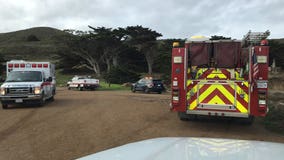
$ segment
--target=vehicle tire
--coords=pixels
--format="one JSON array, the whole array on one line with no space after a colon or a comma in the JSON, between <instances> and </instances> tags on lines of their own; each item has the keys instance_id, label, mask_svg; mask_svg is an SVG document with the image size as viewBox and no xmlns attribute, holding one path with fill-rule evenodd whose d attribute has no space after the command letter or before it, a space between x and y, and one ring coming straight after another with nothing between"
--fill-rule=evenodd
<instances>
[{"instance_id":1,"label":"vehicle tire","mask_svg":"<svg viewBox=\"0 0 284 160\"><path fill-rule=\"evenodd\" d=\"M53 94L51 98L50 96L50 101L54 101L54 96Z\"/></svg>"},{"instance_id":2,"label":"vehicle tire","mask_svg":"<svg viewBox=\"0 0 284 160\"><path fill-rule=\"evenodd\" d=\"M38 103L40 105L38 106L43 106L45 103L44 93L43 92L41 98Z\"/></svg>"},{"instance_id":3,"label":"vehicle tire","mask_svg":"<svg viewBox=\"0 0 284 160\"><path fill-rule=\"evenodd\" d=\"M149 92L150 94L150 90L147 86L144 90L144 92L148 94Z\"/></svg>"},{"instance_id":4,"label":"vehicle tire","mask_svg":"<svg viewBox=\"0 0 284 160\"><path fill-rule=\"evenodd\" d=\"M158 94L161 94L162 92L163 91L158 91Z\"/></svg>"},{"instance_id":5,"label":"vehicle tire","mask_svg":"<svg viewBox=\"0 0 284 160\"><path fill-rule=\"evenodd\" d=\"M8 107L8 104L2 104L2 108L5 109L9 108Z\"/></svg>"},{"instance_id":6,"label":"vehicle tire","mask_svg":"<svg viewBox=\"0 0 284 160\"><path fill-rule=\"evenodd\" d=\"M197 119L197 116L192 114L187 114L184 112L178 112L178 117L179 117L181 121L193 121Z\"/></svg>"},{"instance_id":7,"label":"vehicle tire","mask_svg":"<svg viewBox=\"0 0 284 160\"><path fill-rule=\"evenodd\" d=\"M83 87L79 87L79 91L83 91Z\"/></svg>"},{"instance_id":8,"label":"vehicle tire","mask_svg":"<svg viewBox=\"0 0 284 160\"><path fill-rule=\"evenodd\" d=\"M252 125L254 121L254 116L250 116L247 118L242 118L240 119L240 123L246 125Z\"/></svg>"},{"instance_id":9,"label":"vehicle tire","mask_svg":"<svg viewBox=\"0 0 284 160\"><path fill-rule=\"evenodd\" d=\"M71 89L68 85L68 90L72 90Z\"/></svg>"},{"instance_id":10,"label":"vehicle tire","mask_svg":"<svg viewBox=\"0 0 284 160\"><path fill-rule=\"evenodd\" d=\"M135 87L132 87L131 90L134 94L136 92Z\"/></svg>"}]
</instances>

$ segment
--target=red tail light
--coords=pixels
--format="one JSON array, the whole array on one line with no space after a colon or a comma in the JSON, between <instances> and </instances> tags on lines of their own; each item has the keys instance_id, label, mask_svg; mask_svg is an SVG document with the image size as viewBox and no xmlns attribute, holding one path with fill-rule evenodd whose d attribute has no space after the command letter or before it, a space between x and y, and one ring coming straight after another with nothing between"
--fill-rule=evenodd
<instances>
[{"instance_id":1,"label":"red tail light","mask_svg":"<svg viewBox=\"0 0 284 160\"><path fill-rule=\"evenodd\" d=\"M8 64L8 68L13 68L13 64Z\"/></svg>"}]
</instances>

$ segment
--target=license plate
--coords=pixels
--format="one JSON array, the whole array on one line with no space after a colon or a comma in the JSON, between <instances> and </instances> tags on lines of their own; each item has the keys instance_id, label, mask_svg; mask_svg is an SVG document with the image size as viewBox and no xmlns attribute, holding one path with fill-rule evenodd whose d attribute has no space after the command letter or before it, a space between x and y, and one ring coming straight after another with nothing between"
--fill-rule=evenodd
<instances>
[{"instance_id":1,"label":"license plate","mask_svg":"<svg viewBox=\"0 0 284 160\"><path fill-rule=\"evenodd\" d=\"M23 101L23 99L16 99L15 102L18 103L22 103Z\"/></svg>"}]
</instances>

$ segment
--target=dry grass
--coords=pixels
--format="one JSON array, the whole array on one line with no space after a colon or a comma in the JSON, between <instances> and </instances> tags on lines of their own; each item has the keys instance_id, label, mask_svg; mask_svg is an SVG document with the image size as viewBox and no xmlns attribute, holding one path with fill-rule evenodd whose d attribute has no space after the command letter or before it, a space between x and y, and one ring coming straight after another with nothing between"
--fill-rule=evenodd
<instances>
[{"instance_id":1,"label":"dry grass","mask_svg":"<svg viewBox=\"0 0 284 160\"><path fill-rule=\"evenodd\" d=\"M264 119L264 124L267 129L283 134L284 134L284 74L283 72L280 72L276 73L270 73L269 76L269 84L268 82L269 92L268 103L269 111L267 115Z\"/></svg>"},{"instance_id":2,"label":"dry grass","mask_svg":"<svg viewBox=\"0 0 284 160\"><path fill-rule=\"evenodd\" d=\"M269 94L269 101L268 103L269 111L267 115L264 119L264 123L267 129L280 133L284 134L284 92L273 92Z\"/></svg>"},{"instance_id":3,"label":"dry grass","mask_svg":"<svg viewBox=\"0 0 284 160\"><path fill-rule=\"evenodd\" d=\"M269 76L269 81L268 86L270 90L280 91L284 91L284 73L278 72L280 73L270 73Z\"/></svg>"}]
</instances>

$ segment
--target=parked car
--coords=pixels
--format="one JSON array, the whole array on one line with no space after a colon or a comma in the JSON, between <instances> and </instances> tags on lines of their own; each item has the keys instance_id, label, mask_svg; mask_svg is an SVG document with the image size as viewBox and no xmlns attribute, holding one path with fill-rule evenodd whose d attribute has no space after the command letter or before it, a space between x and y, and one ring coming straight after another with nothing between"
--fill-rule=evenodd
<instances>
[{"instance_id":1,"label":"parked car","mask_svg":"<svg viewBox=\"0 0 284 160\"><path fill-rule=\"evenodd\" d=\"M146 92L144 93L156 92L160 94L161 94L164 89L165 89L163 84L162 81L163 80L158 79L146 78L148 77L144 78L143 78L138 81L137 82L132 84L131 89L132 92L141 91Z\"/></svg>"},{"instance_id":2,"label":"parked car","mask_svg":"<svg viewBox=\"0 0 284 160\"><path fill-rule=\"evenodd\" d=\"M72 89L73 88L77 89L81 91L84 89L89 89L94 90L99 87L99 80L97 79L91 78L91 76L74 76L71 81L68 81L67 84L68 89Z\"/></svg>"}]
</instances>

